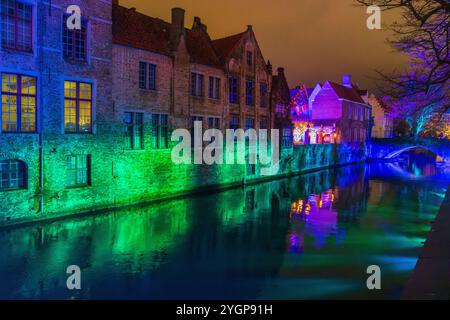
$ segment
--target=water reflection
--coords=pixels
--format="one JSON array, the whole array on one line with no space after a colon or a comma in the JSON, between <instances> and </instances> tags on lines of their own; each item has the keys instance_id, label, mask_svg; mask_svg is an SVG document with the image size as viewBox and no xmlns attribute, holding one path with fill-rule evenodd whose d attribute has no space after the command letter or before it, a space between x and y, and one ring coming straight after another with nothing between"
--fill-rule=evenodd
<instances>
[{"instance_id":1,"label":"water reflection","mask_svg":"<svg viewBox=\"0 0 450 320\"><path fill-rule=\"evenodd\" d=\"M119 299L245 299L398 298L405 282L412 270L429 229L429 222L436 214L450 180L450 176L437 167L434 176L420 180L394 177L386 164L375 163L365 166L351 166L216 194L179 200L143 208L134 208L91 217L86 217L0 232L0 276L2 280L0 298L45 299L93 299L104 298ZM383 271L383 291L370 293L365 286L367 265L379 264ZM66 267L73 263L82 267L82 290L75 293L66 289ZM423 168L421 174L430 174L429 169ZM414 168L410 162L407 168Z\"/></svg>"}]
</instances>

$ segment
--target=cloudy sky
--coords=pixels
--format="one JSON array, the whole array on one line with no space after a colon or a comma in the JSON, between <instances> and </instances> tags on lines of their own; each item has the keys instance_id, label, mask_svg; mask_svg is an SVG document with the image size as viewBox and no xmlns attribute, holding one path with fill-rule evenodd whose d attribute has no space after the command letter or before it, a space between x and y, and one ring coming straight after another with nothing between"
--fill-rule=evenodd
<instances>
[{"instance_id":1,"label":"cloudy sky","mask_svg":"<svg viewBox=\"0 0 450 320\"><path fill-rule=\"evenodd\" d=\"M354 0L150 0L120 0L120 4L129 7L134 7L141 12L170 22L171 7L181 7L186 9L186 27L191 28L194 16L199 16L208 27L209 34L214 39L245 31L248 24L252 24L265 59L270 59L275 68L279 66L284 66L291 87L304 82L309 86L327 79L340 82L342 73L351 73L355 82L366 88L374 88L372 77L375 76L375 70L391 71L404 69L406 60L392 49L386 41L390 34L385 30L368 30L366 26L368 15L365 8L355 6ZM384 25L400 17L400 12L383 13L381 21Z\"/></svg>"}]
</instances>

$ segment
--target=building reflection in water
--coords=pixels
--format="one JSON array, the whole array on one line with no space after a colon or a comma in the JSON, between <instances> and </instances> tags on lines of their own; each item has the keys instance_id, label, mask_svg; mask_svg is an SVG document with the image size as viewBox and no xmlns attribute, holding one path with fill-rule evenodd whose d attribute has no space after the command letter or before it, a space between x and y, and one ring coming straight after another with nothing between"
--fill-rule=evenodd
<instances>
[{"instance_id":1,"label":"building reflection in water","mask_svg":"<svg viewBox=\"0 0 450 320\"><path fill-rule=\"evenodd\" d=\"M310 195L305 199L296 200L292 203L291 210L291 214L292 232L290 236L290 252L301 252L303 248L305 235L313 236L315 240L314 246L318 249L322 248L326 244L326 239L329 235L336 234L338 222L338 213L333 207L333 203L335 199L338 189L332 189L322 193Z\"/></svg>"}]
</instances>

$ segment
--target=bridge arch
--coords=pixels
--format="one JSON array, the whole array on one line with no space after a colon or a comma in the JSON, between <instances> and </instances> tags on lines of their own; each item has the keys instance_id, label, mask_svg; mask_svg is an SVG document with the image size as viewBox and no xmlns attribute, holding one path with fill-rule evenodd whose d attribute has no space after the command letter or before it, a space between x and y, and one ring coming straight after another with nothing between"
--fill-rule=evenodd
<instances>
[{"instance_id":1,"label":"bridge arch","mask_svg":"<svg viewBox=\"0 0 450 320\"><path fill-rule=\"evenodd\" d=\"M392 159L396 157L405 152L415 149L419 149L423 150L428 151L436 155L438 161L443 161L443 157L435 151L429 148L423 146L415 145L413 146L407 146L393 151L388 154L383 158L388 159Z\"/></svg>"}]
</instances>

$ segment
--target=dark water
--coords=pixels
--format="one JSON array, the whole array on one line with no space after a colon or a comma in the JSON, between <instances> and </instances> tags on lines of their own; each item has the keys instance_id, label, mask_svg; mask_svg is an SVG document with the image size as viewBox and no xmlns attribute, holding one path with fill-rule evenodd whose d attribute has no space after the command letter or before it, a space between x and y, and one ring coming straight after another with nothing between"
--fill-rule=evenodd
<instances>
[{"instance_id":1,"label":"dark water","mask_svg":"<svg viewBox=\"0 0 450 320\"><path fill-rule=\"evenodd\" d=\"M174 201L145 208L123 210L97 216L86 217L0 232L0 298L7 299L214 299L343 299L348 298L381 299L400 298L405 283L413 269L430 227L429 223L436 215L450 181L450 171L428 160L414 156L391 164L375 163L364 166L351 166L206 196ZM382 272L382 291L369 291L366 286L366 268L371 265L379 265ZM66 268L70 265L79 265L82 270L80 291L69 291L66 287Z\"/></svg>"}]
</instances>

